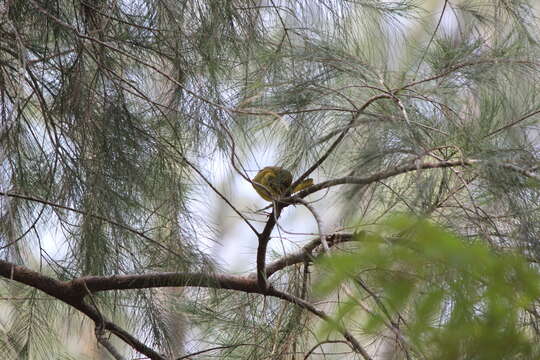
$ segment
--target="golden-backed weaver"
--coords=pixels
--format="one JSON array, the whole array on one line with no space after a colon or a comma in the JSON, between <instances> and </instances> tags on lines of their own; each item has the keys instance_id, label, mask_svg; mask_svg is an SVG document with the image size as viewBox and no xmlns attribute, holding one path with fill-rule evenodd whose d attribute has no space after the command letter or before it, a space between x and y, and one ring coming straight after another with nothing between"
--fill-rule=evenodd
<instances>
[{"instance_id":1,"label":"golden-backed weaver","mask_svg":"<svg viewBox=\"0 0 540 360\"><path fill-rule=\"evenodd\" d=\"M252 180L252 184L257 193L265 200L272 201L285 195L292 183L292 174L287 170L281 167L275 166L268 166L259 171ZM309 178L304 180L293 189L292 189L291 193L295 193L313 185L313 179Z\"/></svg>"}]
</instances>

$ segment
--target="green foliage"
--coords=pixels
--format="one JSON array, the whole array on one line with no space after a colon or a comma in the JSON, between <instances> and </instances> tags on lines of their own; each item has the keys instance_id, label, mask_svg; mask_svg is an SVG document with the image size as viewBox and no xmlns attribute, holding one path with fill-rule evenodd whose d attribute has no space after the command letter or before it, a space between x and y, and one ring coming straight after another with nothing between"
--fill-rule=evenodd
<instances>
[{"instance_id":1,"label":"green foliage","mask_svg":"<svg viewBox=\"0 0 540 360\"><path fill-rule=\"evenodd\" d=\"M5 359L30 359L34 360L55 358L62 359L74 358L65 346L69 343L77 344L80 339L72 333L66 336L65 319L56 315L66 312L66 308L53 299L34 289L17 285L8 285L4 288L1 296L8 295L13 296L13 305L9 306L5 304L2 305L2 324L0 328L2 335L0 342L0 351Z\"/></svg>"},{"instance_id":2,"label":"green foliage","mask_svg":"<svg viewBox=\"0 0 540 360\"><path fill-rule=\"evenodd\" d=\"M382 326L403 317L405 323L399 330L416 352L428 358L445 359L536 359L540 354L540 349L530 327L523 323L523 315L534 309L536 301L540 295L540 273L520 256L511 252L496 251L476 240L465 240L431 222L408 216L396 216L386 222L381 230L376 234L358 236L355 251L347 254L336 254L320 259L319 264L326 274L317 287L320 294L328 295L337 291L346 284L355 285L357 290L337 311L336 318L349 324L361 314L357 302L364 302L365 291L358 284L365 280L381 302L366 301L373 306L372 312L365 313L364 330L376 335Z\"/></svg>"},{"instance_id":3,"label":"green foliage","mask_svg":"<svg viewBox=\"0 0 540 360\"><path fill-rule=\"evenodd\" d=\"M340 304L337 317L344 320L358 316L364 333L380 336L391 320L398 323L413 349L427 358L513 356L512 351L531 357L537 353L530 340L540 326L540 317L533 308L535 272L505 250L523 251L533 261L540 259L540 190L537 178L524 175L537 172L540 161L537 131L540 87L538 1L514 0L331 0L99 0L0 1L0 258L68 281L83 275L117 275L175 271L211 273L232 270L219 268L231 237L238 247L233 250L254 270L257 236L245 225L269 220L256 212L250 184L239 175L251 178L264 166L280 164L296 175L316 163L315 183L347 176L366 177L406 165L469 158L481 161L467 167L419 169L366 184L341 184L310 195L323 222L380 224L388 213L405 211L432 217L467 240L425 222L401 218L385 224L382 232L363 237L355 254L337 254L328 259L326 279L319 284L321 294L333 295L339 284L350 284L359 295L372 287L382 300L373 300L367 316L353 297ZM165 318L170 313L189 317L194 349L214 343L225 346L219 355L232 358L294 357L313 346L306 313L283 301L240 292L217 291L211 295L195 286L196 291L179 291L165 301L159 291L145 289L94 294L99 310L159 351L167 341ZM42 302L16 300L17 291L0 283L1 301L13 316L0 329L0 348L11 355L26 349L28 357L45 357L47 352L65 352L57 344L61 336L51 319L76 318ZM271 276L271 285L310 302L312 286L308 264L304 272L288 267ZM289 255L288 240L311 241L312 229L295 229L280 217L267 250ZM509 338L513 346L501 350L502 338ZM283 217L301 212L289 207ZM461 353L439 353L449 347ZM518 326L530 319L530 328ZM333 147L325 161L318 162ZM489 325L499 330L487 333ZM532 310L524 320L524 309Z\"/></svg>"}]
</instances>

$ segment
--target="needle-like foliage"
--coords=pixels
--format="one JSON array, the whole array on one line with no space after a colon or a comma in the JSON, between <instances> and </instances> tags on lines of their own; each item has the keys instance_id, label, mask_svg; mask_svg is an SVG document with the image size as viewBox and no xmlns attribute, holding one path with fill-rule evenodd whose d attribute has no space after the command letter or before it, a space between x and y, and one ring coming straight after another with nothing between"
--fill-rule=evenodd
<instances>
[{"instance_id":1,"label":"needle-like foliage","mask_svg":"<svg viewBox=\"0 0 540 360\"><path fill-rule=\"evenodd\" d=\"M349 292L312 293L322 269L313 258L348 253L354 232L363 229L377 235L389 215L398 212L426 218L450 231L440 236L481 245L482 259L503 266L501 277L516 271L490 256L513 250L533 264L540 260L539 163L540 65L538 3L525 0L348 1L344 0L73 0L6 0L0 3L0 276L0 348L9 358L96 357L106 353L115 358L208 358L214 356L233 359L348 358L458 358L460 349L480 349L477 342L457 339L463 328L480 333L484 346L507 335L516 341L511 356L532 359L537 350L527 339L536 338L540 322L534 298L524 303L517 293L498 300L487 284L477 289L459 266L449 269L448 283L438 283L432 271L423 288L401 281L354 283L335 283ZM269 214L260 211L250 179L264 166L280 166L294 174L291 188L312 177L316 185L272 201ZM432 253L419 252L420 259L387 258L422 277L422 259L437 263ZM484 317L479 323L459 322L471 314L498 312L508 308L508 318ZM467 315L456 313L456 305L472 296L479 298ZM360 272L377 258L365 254L353 261L366 262L346 272ZM328 323L337 333L324 338L314 324ZM339 324L326 313L336 309L351 318ZM361 313L347 310L365 302L357 287L371 295ZM499 333L488 333L490 320L506 322ZM412 324L407 335L395 326L405 320ZM426 329L437 314L443 326ZM388 317L382 320L370 315L376 308ZM341 265L330 262L330 275ZM472 358L490 358L490 352ZM469 249L465 244L454 255Z\"/></svg>"}]
</instances>

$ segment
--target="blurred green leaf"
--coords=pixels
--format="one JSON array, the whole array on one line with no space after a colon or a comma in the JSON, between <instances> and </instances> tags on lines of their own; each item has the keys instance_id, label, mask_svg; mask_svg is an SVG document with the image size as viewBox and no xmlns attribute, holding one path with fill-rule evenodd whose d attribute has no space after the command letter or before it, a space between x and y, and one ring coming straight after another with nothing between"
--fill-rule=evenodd
<instances>
[{"instance_id":1,"label":"blurred green leaf","mask_svg":"<svg viewBox=\"0 0 540 360\"><path fill-rule=\"evenodd\" d=\"M320 260L318 264L326 269L318 290L325 295L337 290L345 283L354 283L361 273L371 291L369 295L359 292L356 301L348 301L337 309L335 317L336 321L354 318L362 323L362 328L370 334L385 324L397 321L398 317L406 319L407 325L400 330L405 338L423 354L429 354L428 358L447 359L512 359L537 358L540 354L539 347L521 321L522 316L540 295L540 273L517 254L496 252L474 240L465 240L442 228L424 219L401 215L390 218L379 233L363 239L354 252L343 255L331 255ZM360 311L359 302L371 310L367 317Z\"/></svg>"}]
</instances>

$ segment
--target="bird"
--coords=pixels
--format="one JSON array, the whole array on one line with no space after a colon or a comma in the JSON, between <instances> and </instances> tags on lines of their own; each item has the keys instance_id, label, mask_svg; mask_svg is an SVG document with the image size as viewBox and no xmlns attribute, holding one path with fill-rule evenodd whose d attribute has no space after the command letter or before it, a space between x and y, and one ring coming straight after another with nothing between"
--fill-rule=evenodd
<instances>
[{"instance_id":1,"label":"bird","mask_svg":"<svg viewBox=\"0 0 540 360\"><path fill-rule=\"evenodd\" d=\"M252 184L257 193L266 201L273 201L285 195L291 186L293 178L291 172L279 166L267 166L258 172L252 180ZM292 189L291 193L296 193L312 185L313 185L313 179L309 178L304 180L293 189Z\"/></svg>"}]
</instances>

